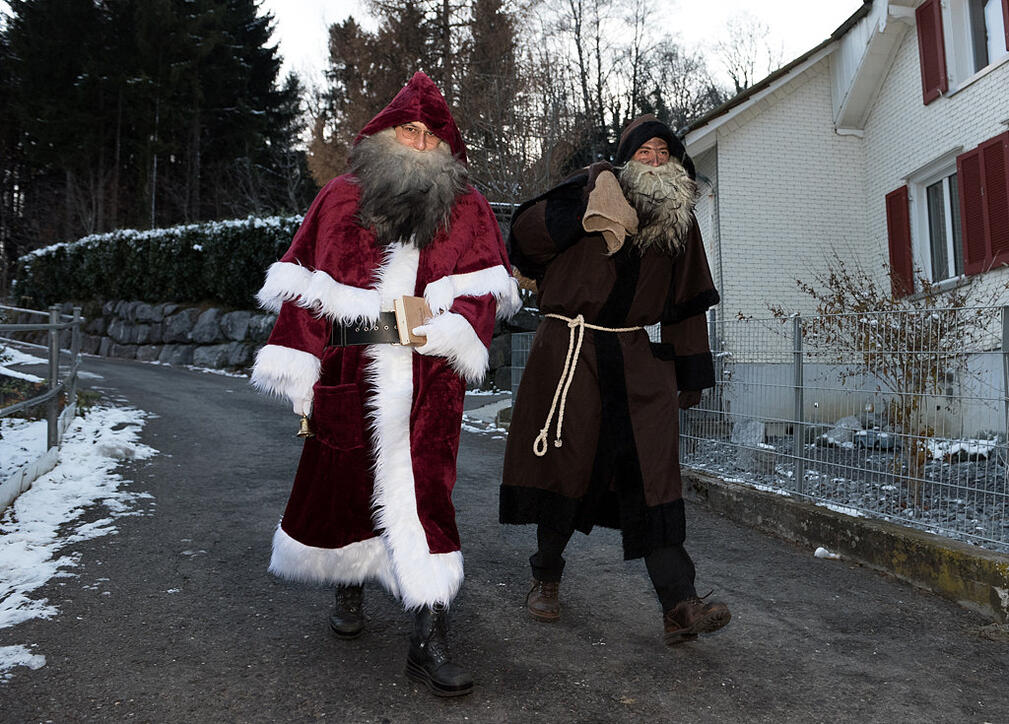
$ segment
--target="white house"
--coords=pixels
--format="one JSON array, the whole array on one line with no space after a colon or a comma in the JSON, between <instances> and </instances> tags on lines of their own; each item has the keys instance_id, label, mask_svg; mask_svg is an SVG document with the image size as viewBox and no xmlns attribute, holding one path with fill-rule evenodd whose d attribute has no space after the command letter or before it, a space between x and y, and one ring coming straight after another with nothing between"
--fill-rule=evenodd
<instances>
[{"instance_id":1,"label":"white house","mask_svg":"<svg viewBox=\"0 0 1009 724\"><path fill-rule=\"evenodd\" d=\"M733 326L736 316L767 318L770 303L808 315L814 302L797 288L796 279L812 282L831 251L854 261L886 283L885 262L889 262L895 294L914 293L914 268L946 290L969 275L1005 284L1009 276L1009 162L1009 0L868 0L827 40L687 127L686 149L695 161L704 194L696 211L722 301L716 311L736 366L727 372L725 394L733 413L788 421L801 403L804 419L832 420L862 410L876 384L867 378L859 396L838 389L836 368L808 366L803 383L813 390L795 402L784 391L793 388L793 347L787 333L768 333L751 346L754 327ZM979 429L1002 425L1001 393L984 393L990 404L966 416L940 401L935 429ZM1003 378L1001 355L992 352L969 363L984 368L973 378Z\"/></svg>"},{"instance_id":2,"label":"white house","mask_svg":"<svg viewBox=\"0 0 1009 724\"><path fill-rule=\"evenodd\" d=\"M796 278L810 280L831 249L883 274L881 259L890 260L897 292L910 292L915 265L934 281L952 285L961 275L985 274L1004 282L1009 274L1009 210L1009 0L868 0L826 41L687 127L685 142L707 191L696 209L721 297L720 319L734 319L738 313L766 318L770 302L807 313L812 303L796 289Z\"/></svg>"}]
</instances>

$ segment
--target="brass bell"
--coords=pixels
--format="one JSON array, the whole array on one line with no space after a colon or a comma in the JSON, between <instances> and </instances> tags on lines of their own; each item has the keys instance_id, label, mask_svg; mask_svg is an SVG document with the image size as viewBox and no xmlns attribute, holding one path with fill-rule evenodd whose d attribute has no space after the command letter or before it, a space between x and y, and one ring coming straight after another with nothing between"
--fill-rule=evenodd
<instances>
[{"instance_id":1,"label":"brass bell","mask_svg":"<svg viewBox=\"0 0 1009 724\"><path fill-rule=\"evenodd\" d=\"M296 435L300 438L309 438L314 436L314 432L310 429L308 417L302 414L300 421L300 428Z\"/></svg>"}]
</instances>

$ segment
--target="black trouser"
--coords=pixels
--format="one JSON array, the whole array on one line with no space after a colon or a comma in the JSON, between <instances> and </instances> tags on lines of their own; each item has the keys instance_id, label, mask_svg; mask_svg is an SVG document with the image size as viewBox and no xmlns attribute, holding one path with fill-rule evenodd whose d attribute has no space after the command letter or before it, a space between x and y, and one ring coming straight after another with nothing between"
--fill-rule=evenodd
<instances>
[{"instance_id":1,"label":"black trouser","mask_svg":"<svg viewBox=\"0 0 1009 724\"><path fill-rule=\"evenodd\" d=\"M695 570L692 560L682 545L655 549L644 557L647 570L664 612L672 609L678 602L697 595L694 585ZM529 558L534 578L548 582L560 582L565 562L562 554L574 530L560 532L541 524L537 526L538 551Z\"/></svg>"}]
</instances>

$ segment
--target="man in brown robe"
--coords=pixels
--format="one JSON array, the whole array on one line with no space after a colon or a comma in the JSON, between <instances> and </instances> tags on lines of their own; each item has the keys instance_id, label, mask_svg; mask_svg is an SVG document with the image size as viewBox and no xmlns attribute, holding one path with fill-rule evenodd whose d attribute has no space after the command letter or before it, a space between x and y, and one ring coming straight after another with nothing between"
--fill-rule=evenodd
<instances>
[{"instance_id":1,"label":"man in brown robe","mask_svg":"<svg viewBox=\"0 0 1009 724\"><path fill-rule=\"evenodd\" d=\"M665 642L672 646L723 627L731 617L724 603L706 602L697 597L694 565L684 548L685 520L678 455L678 411L699 403L701 390L715 385L704 312L718 302L693 209L697 191L693 163L670 128L650 115L631 122L622 134L615 164L597 163L519 207L511 223L511 260L521 273L537 282L542 322L535 337L515 403L506 451L500 501L500 522L512 524L537 524L538 551L530 558L533 580L526 601L529 614L543 622L560 618L558 588L564 565L563 550L575 529L588 534L595 524L621 529L625 561L643 557L664 611ZM661 322L661 343L651 343L643 327Z\"/></svg>"}]
</instances>

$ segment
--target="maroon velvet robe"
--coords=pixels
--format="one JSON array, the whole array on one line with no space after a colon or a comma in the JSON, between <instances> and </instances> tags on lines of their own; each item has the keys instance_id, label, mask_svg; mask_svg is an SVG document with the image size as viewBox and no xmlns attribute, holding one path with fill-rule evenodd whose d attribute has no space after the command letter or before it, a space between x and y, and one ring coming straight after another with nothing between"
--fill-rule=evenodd
<instances>
[{"instance_id":1,"label":"maroon velvet robe","mask_svg":"<svg viewBox=\"0 0 1009 724\"><path fill-rule=\"evenodd\" d=\"M485 374L495 317L512 315L521 305L496 220L486 201L474 188L456 199L448 224L422 252L408 242L379 247L372 232L356 221L359 188L347 174L331 181L315 199L285 256L270 268L259 298L263 305L280 313L267 345L258 353L252 380L261 389L290 398L296 408L310 409L315 437L306 440L289 502L274 537L270 571L289 579L323 583L356 583L376 579L410 608L451 601L464 578L452 497L466 381L477 381ZM428 323L428 344L418 349L387 344L342 347L329 345L333 323L373 322L401 295L423 295L436 316ZM389 106L364 128L365 136L408 121L420 120L449 145L457 159L465 160L465 149L444 100L428 77L418 73Z\"/></svg>"}]
</instances>

